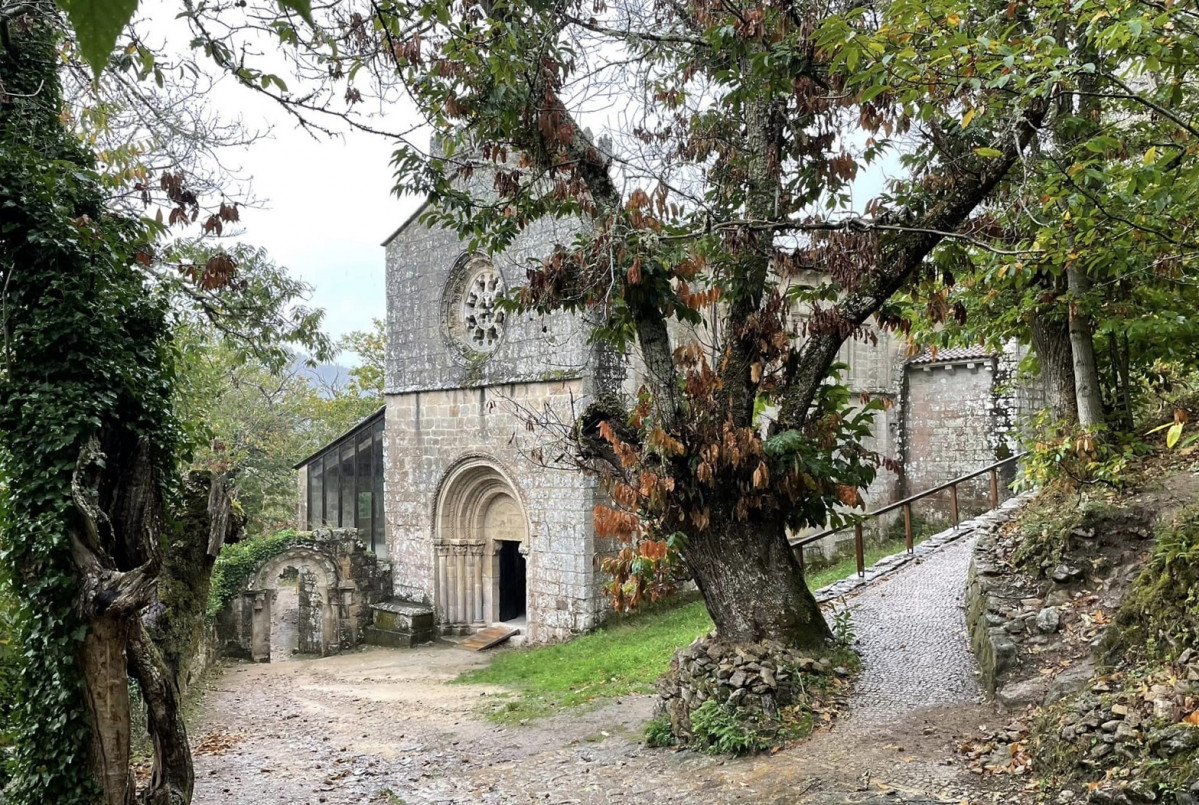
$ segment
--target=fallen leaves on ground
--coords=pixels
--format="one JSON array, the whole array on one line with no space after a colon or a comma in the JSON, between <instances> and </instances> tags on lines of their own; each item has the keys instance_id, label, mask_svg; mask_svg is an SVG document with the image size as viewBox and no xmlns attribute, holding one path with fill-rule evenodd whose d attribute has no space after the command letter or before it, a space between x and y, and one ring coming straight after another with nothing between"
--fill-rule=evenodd
<instances>
[{"instance_id":1,"label":"fallen leaves on ground","mask_svg":"<svg viewBox=\"0 0 1199 805\"><path fill-rule=\"evenodd\" d=\"M208 733L196 741L192 752L197 755L219 755L223 754L246 739L246 734L239 732L229 732L225 730L215 730Z\"/></svg>"}]
</instances>

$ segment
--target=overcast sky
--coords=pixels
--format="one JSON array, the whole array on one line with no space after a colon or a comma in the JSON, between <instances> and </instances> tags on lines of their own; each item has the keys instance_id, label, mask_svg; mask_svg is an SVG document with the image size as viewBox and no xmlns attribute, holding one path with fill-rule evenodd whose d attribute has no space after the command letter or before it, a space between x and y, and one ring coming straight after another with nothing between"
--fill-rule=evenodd
<instances>
[{"instance_id":1,"label":"overcast sky","mask_svg":"<svg viewBox=\"0 0 1199 805\"><path fill-rule=\"evenodd\" d=\"M244 233L238 239L253 245L265 247L275 261L315 287L312 305L326 309L326 330L336 338L350 330L368 329L371 319L385 317L384 254L380 244L420 203L410 196L398 200L391 192L393 180L389 165L392 146L384 139L364 134L347 134L344 140L316 139L299 129L272 102L234 86L221 87L219 96L235 99L248 128L274 126L270 136L229 155L252 179L253 196L263 201L263 208L243 210Z\"/></svg>"},{"instance_id":2,"label":"overcast sky","mask_svg":"<svg viewBox=\"0 0 1199 805\"><path fill-rule=\"evenodd\" d=\"M326 309L326 330L335 337L352 330L369 328L371 318L383 318L385 311L384 254L380 244L419 204L411 196L399 201L391 192L393 181L389 164L392 147L382 139L360 134L347 135L346 140L314 140L285 120L278 121L270 139L257 142L239 155L253 178L254 196L264 199L265 208L244 210L245 242L265 247L276 261L315 287L312 305ZM269 117L275 110L259 100L260 114Z\"/></svg>"}]
</instances>

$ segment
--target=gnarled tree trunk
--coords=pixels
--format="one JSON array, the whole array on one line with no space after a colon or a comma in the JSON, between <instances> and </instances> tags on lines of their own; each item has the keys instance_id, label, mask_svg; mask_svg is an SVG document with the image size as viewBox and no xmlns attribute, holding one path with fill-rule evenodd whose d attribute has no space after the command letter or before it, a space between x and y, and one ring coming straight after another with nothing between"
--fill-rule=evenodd
<instances>
[{"instance_id":1,"label":"gnarled tree trunk","mask_svg":"<svg viewBox=\"0 0 1199 805\"><path fill-rule=\"evenodd\" d=\"M93 774L101 789L100 805L130 805L133 801L134 784L130 766L130 703L125 650L130 624L128 618L101 615L87 621L87 631L80 650L80 664L85 682L85 693L91 737L90 755Z\"/></svg>"},{"instance_id":2,"label":"gnarled tree trunk","mask_svg":"<svg viewBox=\"0 0 1199 805\"><path fill-rule=\"evenodd\" d=\"M814 597L808 588L797 560L788 542L783 525L768 526L713 521L705 532L689 541L682 554L703 596L706 606L720 636L734 642L757 642L772 640L794 647L814 649L822 647L831 634Z\"/></svg>"},{"instance_id":3,"label":"gnarled tree trunk","mask_svg":"<svg viewBox=\"0 0 1199 805\"><path fill-rule=\"evenodd\" d=\"M190 802L194 783L194 771L185 723L180 711L182 697L190 681L190 667L202 639L205 609L214 561L224 543L236 540L244 523L235 513L224 477L204 472L189 474L184 488L184 508L179 517L179 533L165 556L159 586L159 603L149 607L132 633L129 642L129 672L139 682L147 713L147 727L154 749L151 783L137 798L144 805L185 805Z\"/></svg>"},{"instance_id":4,"label":"gnarled tree trunk","mask_svg":"<svg viewBox=\"0 0 1199 805\"><path fill-rule=\"evenodd\" d=\"M173 675L146 632L144 626L138 621L130 632L128 644L129 674L137 680L146 706L148 731L153 744L154 761L150 786L137 798L140 805L186 805L191 802L194 782L194 772L187 735L180 708L179 690Z\"/></svg>"}]
</instances>

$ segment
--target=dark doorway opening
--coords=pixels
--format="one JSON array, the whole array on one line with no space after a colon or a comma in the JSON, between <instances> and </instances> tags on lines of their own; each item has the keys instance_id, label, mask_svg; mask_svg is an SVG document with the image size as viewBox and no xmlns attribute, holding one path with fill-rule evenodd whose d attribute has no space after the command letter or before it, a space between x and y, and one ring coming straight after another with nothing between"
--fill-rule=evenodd
<instances>
[{"instance_id":1,"label":"dark doorway opening","mask_svg":"<svg viewBox=\"0 0 1199 805\"><path fill-rule=\"evenodd\" d=\"M499 621L508 621L523 617L526 613L526 560L519 550L521 543L516 541L501 541L499 556Z\"/></svg>"}]
</instances>

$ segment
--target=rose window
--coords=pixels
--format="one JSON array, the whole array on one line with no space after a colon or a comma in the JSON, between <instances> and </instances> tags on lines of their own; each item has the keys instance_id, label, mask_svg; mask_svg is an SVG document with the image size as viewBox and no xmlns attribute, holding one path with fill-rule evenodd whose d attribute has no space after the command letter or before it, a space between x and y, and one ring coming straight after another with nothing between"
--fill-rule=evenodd
<instances>
[{"instance_id":1,"label":"rose window","mask_svg":"<svg viewBox=\"0 0 1199 805\"><path fill-rule=\"evenodd\" d=\"M504 290L502 278L490 265L473 274L463 292L460 315L466 342L472 349L482 352L491 352L502 336L505 314L496 302Z\"/></svg>"}]
</instances>

